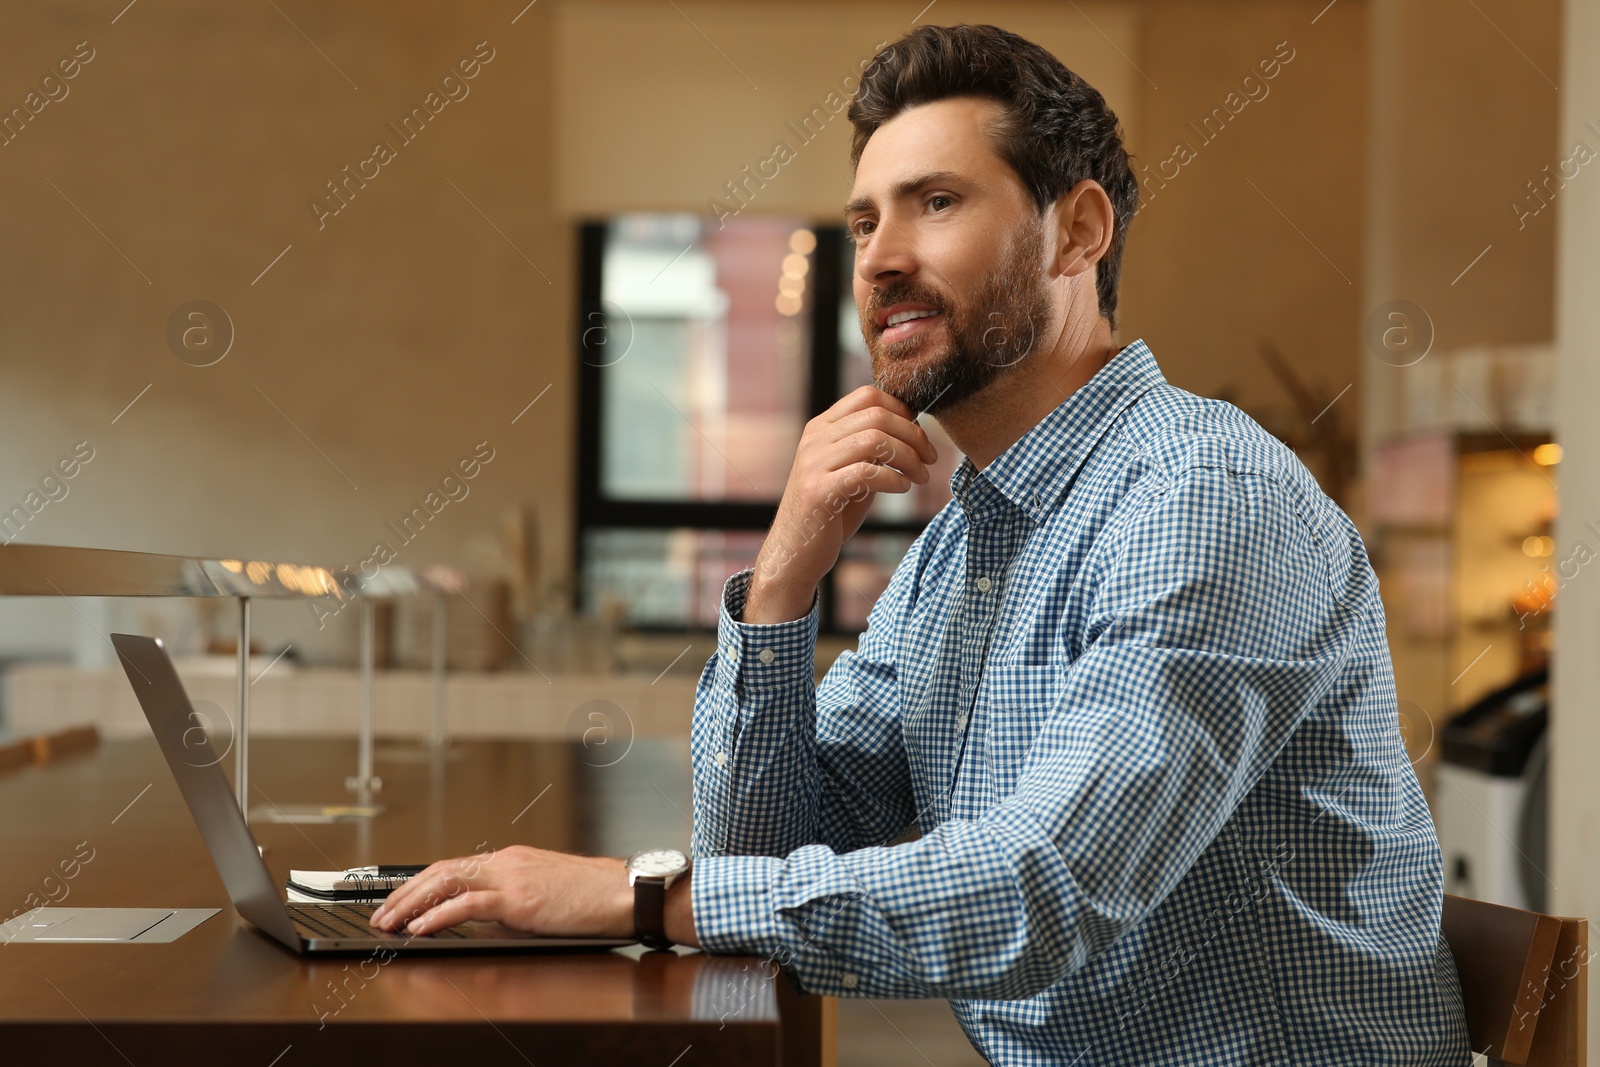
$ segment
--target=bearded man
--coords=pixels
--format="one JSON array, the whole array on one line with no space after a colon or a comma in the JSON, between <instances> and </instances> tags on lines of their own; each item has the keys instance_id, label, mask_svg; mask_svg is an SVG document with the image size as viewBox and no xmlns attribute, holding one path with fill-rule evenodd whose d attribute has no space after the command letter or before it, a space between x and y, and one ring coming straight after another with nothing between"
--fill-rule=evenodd
<instances>
[{"instance_id":1,"label":"bearded man","mask_svg":"<svg viewBox=\"0 0 1600 1067\"><path fill-rule=\"evenodd\" d=\"M727 580L715 652L700 678L692 729L695 803L692 859L661 849L625 863L524 850L455 891L438 870L411 883L377 919L393 927L434 900L410 929L423 933L471 916L562 934L640 933L648 942L769 956L808 991L842 996L947 998L976 1048L994 1064L1442 1065L1470 1060L1457 971L1441 933L1441 857L1433 825L1402 743L1378 586L1356 529L1285 446L1235 408L1168 385L1144 342L1113 343L1120 263L1138 192L1116 119L1099 93L1039 46L993 26L921 27L883 50L866 70L852 104L854 187L844 217L855 247L854 294L876 377L806 425L777 516L754 567ZM817 589L877 494L926 482L937 452L917 417L934 416L964 456L951 480L952 500L917 538L874 607L861 640L814 685Z\"/></svg>"}]
</instances>

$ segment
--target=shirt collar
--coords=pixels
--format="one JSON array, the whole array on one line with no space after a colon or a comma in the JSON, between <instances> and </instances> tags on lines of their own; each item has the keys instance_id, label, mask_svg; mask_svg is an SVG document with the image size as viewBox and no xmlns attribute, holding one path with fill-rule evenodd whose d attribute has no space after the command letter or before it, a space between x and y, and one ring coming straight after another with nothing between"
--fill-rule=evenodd
<instances>
[{"instance_id":1,"label":"shirt collar","mask_svg":"<svg viewBox=\"0 0 1600 1067\"><path fill-rule=\"evenodd\" d=\"M1037 523L1051 513L1113 420L1149 388L1166 381L1146 343L1141 338L1125 346L1095 374L981 471L965 456L950 478L950 490L973 522L992 509L985 502L992 494L981 491L983 482Z\"/></svg>"}]
</instances>

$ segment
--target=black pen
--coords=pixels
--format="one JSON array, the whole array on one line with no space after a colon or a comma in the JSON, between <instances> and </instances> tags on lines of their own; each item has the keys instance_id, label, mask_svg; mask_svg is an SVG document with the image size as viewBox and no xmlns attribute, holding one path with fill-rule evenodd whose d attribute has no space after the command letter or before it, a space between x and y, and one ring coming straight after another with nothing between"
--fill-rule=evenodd
<instances>
[{"instance_id":1,"label":"black pen","mask_svg":"<svg viewBox=\"0 0 1600 1067\"><path fill-rule=\"evenodd\" d=\"M386 878L415 876L426 869L426 865L412 865L384 866L374 866L358 867L349 869L344 872L346 877L375 877Z\"/></svg>"}]
</instances>

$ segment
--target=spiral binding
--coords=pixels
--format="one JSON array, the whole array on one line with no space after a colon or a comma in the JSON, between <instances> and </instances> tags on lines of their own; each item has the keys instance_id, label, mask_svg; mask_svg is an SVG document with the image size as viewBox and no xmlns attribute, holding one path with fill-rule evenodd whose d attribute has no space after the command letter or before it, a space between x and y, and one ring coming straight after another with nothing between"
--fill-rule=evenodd
<instances>
[{"instance_id":1,"label":"spiral binding","mask_svg":"<svg viewBox=\"0 0 1600 1067\"><path fill-rule=\"evenodd\" d=\"M391 891L401 886L413 876L411 873L380 875L365 872L358 868L339 872L338 879L326 889L298 883L291 877L285 880L285 889L298 893L322 903L378 903L387 897Z\"/></svg>"},{"instance_id":2,"label":"spiral binding","mask_svg":"<svg viewBox=\"0 0 1600 1067\"><path fill-rule=\"evenodd\" d=\"M374 874L361 873L355 870L344 871L342 879L334 885L334 891L357 891L365 893L375 893L380 891L387 893L400 886L410 879L411 875L398 875L382 876Z\"/></svg>"}]
</instances>

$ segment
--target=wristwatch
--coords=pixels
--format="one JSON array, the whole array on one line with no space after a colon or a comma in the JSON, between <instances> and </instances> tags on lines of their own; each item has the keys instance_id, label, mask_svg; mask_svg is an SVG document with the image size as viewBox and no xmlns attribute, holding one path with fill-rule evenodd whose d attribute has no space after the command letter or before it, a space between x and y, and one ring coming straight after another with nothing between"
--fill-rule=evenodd
<instances>
[{"instance_id":1,"label":"wristwatch","mask_svg":"<svg viewBox=\"0 0 1600 1067\"><path fill-rule=\"evenodd\" d=\"M662 848L639 851L632 855L626 862L630 885L635 892L634 917L636 935L641 943L652 949L669 949L673 943L666 935L664 909L666 892L675 880L689 870L690 858L679 850Z\"/></svg>"}]
</instances>

